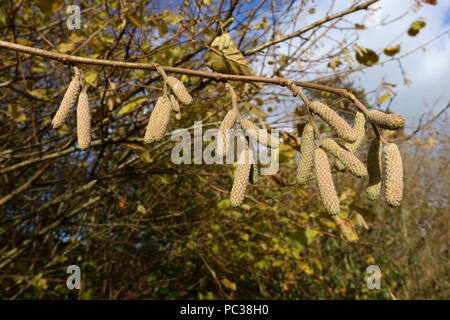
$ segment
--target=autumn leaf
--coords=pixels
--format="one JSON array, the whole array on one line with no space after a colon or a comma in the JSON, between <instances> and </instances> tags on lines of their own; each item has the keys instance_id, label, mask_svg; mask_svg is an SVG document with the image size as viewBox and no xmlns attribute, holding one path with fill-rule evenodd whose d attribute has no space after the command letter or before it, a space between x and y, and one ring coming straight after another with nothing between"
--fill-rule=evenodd
<instances>
[{"instance_id":1,"label":"autumn leaf","mask_svg":"<svg viewBox=\"0 0 450 320\"><path fill-rule=\"evenodd\" d=\"M225 278L221 280L222 284L229 289L236 292L237 288L236 284L232 282L226 278Z\"/></svg>"},{"instance_id":2,"label":"autumn leaf","mask_svg":"<svg viewBox=\"0 0 450 320\"><path fill-rule=\"evenodd\" d=\"M384 54L388 56L393 56L399 53L400 49L400 45L397 44L396 46L392 47L388 47L383 50Z\"/></svg>"},{"instance_id":3,"label":"autumn leaf","mask_svg":"<svg viewBox=\"0 0 450 320\"><path fill-rule=\"evenodd\" d=\"M366 48L365 48L358 46L356 49L356 56L355 54L356 59L359 63L369 67L374 65L378 62L379 58L377 54L373 50Z\"/></svg>"},{"instance_id":4,"label":"autumn leaf","mask_svg":"<svg viewBox=\"0 0 450 320\"><path fill-rule=\"evenodd\" d=\"M418 21L413 22L408 30L408 35L412 36L416 36L422 28L424 28L426 25L425 21L421 20L416 20Z\"/></svg>"},{"instance_id":5,"label":"autumn leaf","mask_svg":"<svg viewBox=\"0 0 450 320\"><path fill-rule=\"evenodd\" d=\"M33 0L37 3L36 4L42 13L46 14L50 14L55 12L61 9L64 5L64 0Z\"/></svg>"},{"instance_id":6,"label":"autumn leaf","mask_svg":"<svg viewBox=\"0 0 450 320\"><path fill-rule=\"evenodd\" d=\"M22 107L18 105L10 105L9 103L8 108L9 114L13 120L19 123L22 123L26 121L27 119Z\"/></svg>"}]
</instances>

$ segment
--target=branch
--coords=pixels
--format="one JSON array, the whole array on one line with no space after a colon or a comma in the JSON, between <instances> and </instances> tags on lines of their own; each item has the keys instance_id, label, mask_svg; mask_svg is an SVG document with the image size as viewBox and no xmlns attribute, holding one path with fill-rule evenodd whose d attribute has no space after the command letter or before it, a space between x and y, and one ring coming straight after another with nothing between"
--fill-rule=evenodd
<instances>
[{"instance_id":1,"label":"branch","mask_svg":"<svg viewBox=\"0 0 450 320\"><path fill-rule=\"evenodd\" d=\"M245 51L243 55L250 55L276 44L299 36L304 33L321 25L327 22L346 15L360 10L367 9L367 7L380 0L371 0L352 8L349 8L345 10L328 17L322 19L317 21L310 25L290 34L271 41L269 41L253 49Z\"/></svg>"}]
</instances>

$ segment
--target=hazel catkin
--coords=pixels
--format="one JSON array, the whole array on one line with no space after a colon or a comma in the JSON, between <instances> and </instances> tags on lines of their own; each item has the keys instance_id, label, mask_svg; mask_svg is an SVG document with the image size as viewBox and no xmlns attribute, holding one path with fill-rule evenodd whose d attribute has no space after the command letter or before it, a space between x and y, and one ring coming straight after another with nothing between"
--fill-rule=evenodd
<instances>
[{"instance_id":1,"label":"hazel catkin","mask_svg":"<svg viewBox=\"0 0 450 320\"><path fill-rule=\"evenodd\" d=\"M363 163L353 154L347 150L338 145L332 138L327 138L322 140L321 144L320 144L322 148L342 162L349 172L358 177L365 177L367 174L367 170Z\"/></svg>"},{"instance_id":2,"label":"hazel catkin","mask_svg":"<svg viewBox=\"0 0 450 320\"><path fill-rule=\"evenodd\" d=\"M367 164L369 179L368 185L366 191L366 195L369 200L376 200L379 196L381 191L382 163L381 165L382 151L382 146L381 142L379 138L375 137L370 143L367 158Z\"/></svg>"},{"instance_id":3,"label":"hazel catkin","mask_svg":"<svg viewBox=\"0 0 450 320\"><path fill-rule=\"evenodd\" d=\"M388 114L378 110L371 110L368 115L368 119L375 124L381 128L393 130L402 128L404 125L404 117L398 114Z\"/></svg>"},{"instance_id":4,"label":"hazel catkin","mask_svg":"<svg viewBox=\"0 0 450 320\"><path fill-rule=\"evenodd\" d=\"M89 146L91 139L91 119L89 107L89 102L87 92L87 87L84 87L80 94L78 99L77 112L77 129L78 147L83 150Z\"/></svg>"},{"instance_id":5,"label":"hazel catkin","mask_svg":"<svg viewBox=\"0 0 450 320\"><path fill-rule=\"evenodd\" d=\"M65 93L62 101L52 121L53 128L58 128L63 125L72 111L72 109L76 106L81 89L81 85L80 72L78 68L74 66L75 76L71 81Z\"/></svg>"},{"instance_id":6,"label":"hazel catkin","mask_svg":"<svg viewBox=\"0 0 450 320\"><path fill-rule=\"evenodd\" d=\"M317 183L319 189L319 193L323 204L328 213L332 215L335 215L339 213L340 209L339 199L336 192L332 178L330 167L327 156L324 150L320 148L316 148L314 152L314 165Z\"/></svg>"},{"instance_id":7,"label":"hazel catkin","mask_svg":"<svg viewBox=\"0 0 450 320\"><path fill-rule=\"evenodd\" d=\"M150 143L154 141L159 141L165 134L170 117L171 109L171 104L167 96L162 96L157 99L155 107L150 116L146 129L144 140L146 143Z\"/></svg>"},{"instance_id":8,"label":"hazel catkin","mask_svg":"<svg viewBox=\"0 0 450 320\"><path fill-rule=\"evenodd\" d=\"M181 113L180 106L177 99L176 99L174 95L170 94L169 97L171 104L173 111L174 109L175 114L175 118L178 120L182 119L181 118Z\"/></svg>"},{"instance_id":9,"label":"hazel catkin","mask_svg":"<svg viewBox=\"0 0 450 320\"><path fill-rule=\"evenodd\" d=\"M191 105L193 102L192 96L189 93L182 82L176 78L171 76L168 76L166 80L167 83L171 88L173 92L176 96L183 104L187 105Z\"/></svg>"},{"instance_id":10,"label":"hazel catkin","mask_svg":"<svg viewBox=\"0 0 450 320\"><path fill-rule=\"evenodd\" d=\"M321 102L316 101L310 103L309 107L311 110L313 112L319 116L333 128L339 136L347 142L352 143L357 140L357 135L355 130L343 119L333 110Z\"/></svg>"},{"instance_id":11,"label":"hazel catkin","mask_svg":"<svg viewBox=\"0 0 450 320\"><path fill-rule=\"evenodd\" d=\"M390 143L384 146L384 160L385 182L385 197L387 202L390 206L395 207L399 206L403 197L403 169L401 155L398 148L396 144Z\"/></svg>"},{"instance_id":12,"label":"hazel catkin","mask_svg":"<svg viewBox=\"0 0 450 320\"><path fill-rule=\"evenodd\" d=\"M239 156L234 178L232 189L230 195L230 200L231 206L235 207L239 207L242 203L244 199L247 186L248 185L251 166L251 160L252 156L251 152L246 141L245 147L241 152Z\"/></svg>"},{"instance_id":13,"label":"hazel catkin","mask_svg":"<svg viewBox=\"0 0 450 320\"><path fill-rule=\"evenodd\" d=\"M315 145L314 142L314 132L313 127L308 123L303 130L300 148L300 159L297 168L296 176L298 184L303 184L307 182L311 176L311 172L313 161Z\"/></svg>"}]
</instances>

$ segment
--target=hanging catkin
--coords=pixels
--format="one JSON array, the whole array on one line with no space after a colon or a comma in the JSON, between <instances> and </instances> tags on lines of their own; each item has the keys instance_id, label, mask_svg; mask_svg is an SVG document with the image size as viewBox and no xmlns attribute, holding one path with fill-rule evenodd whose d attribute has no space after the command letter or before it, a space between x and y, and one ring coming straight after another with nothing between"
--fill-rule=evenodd
<instances>
[{"instance_id":1,"label":"hanging catkin","mask_svg":"<svg viewBox=\"0 0 450 320\"><path fill-rule=\"evenodd\" d=\"M148 124L146 130L144 140L146 143L150 143L154 141L159 141L165 134L170 117L171 108L171 104L167 96L159 97L154 108L150 116Z\"/></svg>"},{"instance_id":2,"label":"hanging catkin","mask_svg":"<svg viewBox=\"0 0 450 320\"><path fill-rule=\"evenodd\" d=\"M193 100L191 96L186 89L183 83L175 77L169 76L166 80L167 83L171 88L173 92L176 96L183 104L188 105L192 104Z\"/></svg>"},{"instance_id":3,"label":"hanging catkin","mask_svg":"<svg viewBox=\"0 0 450 320\"><path fill-rule=\"evenodd\" d=\"M179 120L181 119L181 112L180 107L178 101L173 94L169 95L170 100L173 111L174 109L176 119Z\"/></svg>"},{"instance_id":4,"label":"hanging catkin","mask_svg":"<svg viewBox=\"0 0 450 320\"><path fill-rule=\"evenodd\" d=\"M365 177L367 174L367 170L363 163L353 154L340 146L331 138L327 138L321 141L321 147L342 162L349 172L358 177Z\"/></svg>"},{"instance_id":5,"label":"hanging catkin","mask_svg":"<svg viewBox=\"0 0 450 320\"><path fill-rule=\"evenodd\" d=\"M320 148L316 148L314 152L314 165L316 176L317 183L319 190L320 196L323 204L325 208L329 214L334 215L338 214L340 210L340 206L338 197L335 189L327 156L324 150Z\"/></svg>"},{"instance_id":6,"label":"hanging catkin","mask_svg":"<svg viewBox=\"0 0 450 320\"><path fill-rule=\"evenodd\" d=\"M355 130L343 119L334 111L330 108L321 102L316 101L310 103L309 107L314 113L318 115L334 129L339 136L347 142L352 143L357 140L357 135Z\"/></svg>"},{"instance_id":7,"label":"hanging catkin","mask_svg":"<svg viewBox=\"0 0 450 320\"><path fill-rule=\"evenodd\" d=\"M78 147L83 150L89 146L91 139L91 120L89 106L89 102L87 92L87 87L84 87L80 94L78 99L77 110L77 129Z\"/></svg>"},{"instance_id":8,"label":"hanging catkin","mask_svg":"<svg viewBox=\"0 0 450 320\"><path fill-rule=\"evenodd\" d=\"M224 154L226 154L227 136L227 131L233 128L237 116L237 112L234 108L230 110L229 110L220 124L218 133L217 150L219 157L223 157Z\"/></svg>"},{"instance_id":9,"label":"hanging catkin","mask_svg":"<svg viewBox=\"0 0 450 320\"><path fill-rule=\"evenodd\" d=\"M277 148L279 145L279 139L277 139L270 134L265 130L258 128L254 123L249 120L245 119L241 119L243 120L240 120L242 128L249 136L265 146L272 148Z\"/></svg>"},{"instance_id":10,"label":"hanging catkin","mask_svg":"<svg viewBox=\"0 0 450 320\"><path fill-rule=\"evenodd\" d=\"M308 123L303 130L300 149L300 159L297 168L296 176L298 184L303 184L307 182L311 176L311 172L313 161L315 145L314 142L314 132L313 127Z\"/></svg>"},{"instance_id":11,"label":"hanging catkin","mask_svg":"<svg viewBox=\"0 0 450 320\"><path fill-rule=\"evenodd\" d=\"M368 185L366 191L367 198L370 200L375 200L379 197L381 190L382 164L381 166L382 150L382 146L381 142L379 138L375 137L371 142L369 148L367 159L367 164L369 179Z\"/></svg>"},{"instance_id":12,"label":"hanging catkin","mask_svg":"<svg viewBox=\"0 0 450 320\"><path fill-rule=\"evenodd\" d=\"M62 101L52 121L53 128L57 128L63 125L77 103L77 102L81 89L80 70L76 67L74 67L75 76L71 81L65 93Z\"/></svg>"},{"instance_id":13,"label":"hanging catkin","mask_svg":"<svg viewBox=\"0 0 450 320\"><path fill-rule=\"evenodd\" d=\"M384 157L385 165L384 169L385 173L385 197L389 205L395 207L400 205L403 195L403 169L401 155L398 148L396 144L391 143L384 146Z\"/></svg>"},{"instance_id":14,"label":"hanging catkin","mask_svg":"<svg viewBox=\"0 0 450 320\"><path fill-rule=\"evenodd\" d=\"M389 129L393 130L401 128L404 126L404 119L401 115L397 114L387 114L381 111L377 110L373 110L369 112L368 117L369 120L378 126L385 129Z\"/></svg>"},{"instance_id":15,"label":"hanging catkin","mask_svg":"<svg viewBox=\"0 0 450 320\"><path fill-rule=\"evenodd\" d=\"M233 184L230 196L230 200L231 206L236 207L240 206L244 199L245 193L249 180L250 171L251 167L251 163L250 159L252 155L247 142L245 142L245 148L241 152L239 156L234 178Z\"/></svg>"},{"instance_id":16,"label":"hanging catkin","mask_svg":"<svg viewBox=\"0 0 450 320\"><path fill-rule=\"evenodd\" d=\"M355 123L353 127L353 128L356 132L357 136L357 140L353 143L345 143L344 145L346 149L353 153L358 149L364 139L365 135L365 118L364 114L358 111L355 116ZM337 170L341 171L345 169L345 167L341 161L337 159L335 163Z\"/></svg>"}]
</instances>

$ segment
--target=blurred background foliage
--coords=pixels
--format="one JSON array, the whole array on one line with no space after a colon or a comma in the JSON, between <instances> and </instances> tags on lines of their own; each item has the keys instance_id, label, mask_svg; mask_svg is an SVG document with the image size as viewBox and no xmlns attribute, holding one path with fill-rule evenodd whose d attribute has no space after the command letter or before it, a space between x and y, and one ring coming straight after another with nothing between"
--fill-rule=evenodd
<instances>
[{"instance_id":1,"label":"blurred background foliage","mask_svg":"<svg viewBox=\"0 0 450 320\"><path fill-rule=\"evenodd\" d=\"M322 207L314 181L304 187L295 186L295 170L298 159L298 138L306 121L301 102L282 89L268 85L247 87L239 83L233 83L240 96L242 114L267 127L281 129L280 170L277 175L261 177L257 184L249 186L244 204L240 209L230 207L228 198L234 171L231 165L175 165L169 160L173 143L168 136L158 144L148 145L142 143L144 128L156 98L161 94L162 82L148 71L82 65L81 69L88 84L92 112L94 145L86 151L77 151L75 116L60 130L52 130L50 123L72 74L70 66L38 57L0 49L0 297L4 299L387 299L445 299L450 297L448 236L449 224L448 196L449 160L448 119L445 112L438 117L425 113L417 128L409 118L405 131L383 133L389 140L399 144L404 161L405 195L401 208L390 209L382 199L373 203L365 198L366 181L335 170L333 176L341 201L341 218L347 222L348 231L359 240L350 243ZM67 1L0 1L0 37L5 40L57 52L92 58L142 62L204 70L217 64L214 39L222 34L223 23L234 17L228 32L240 56L221 72L278 76L300 81L305 72L321 73L319 66L340 71L319 83L345 88L357 96L367 107L389 110L388 98L394 98L393 84L384 83L373 100L349 78L352 73L377 63L380 55L395 56L401 48L362 48L338 38L334 51L324 53L320 60L308 61L309 52L316 50L318 41L327 31L345 23L345 16L313 28L300 41L289 39L287 54L279 54L275 45L253 52L260 45L287 34L287 27L302 17L315 12L315 1L121 1L81 1L81 30L69 31L65 24ZM168 129L188 128L200 119L207 127L217 127L230 105L230 98L220 82L178 75L194 96L194 105L182 108L182 120L171 119ZM349 101L325 92L309 90L308 95L333 107L351 122L356 110ZM66 288L66 267L73 263L82 269L82 289L71 291ZM368 265L379 265L382 273L381 290L369 290L366 285ZM366 142L357 153L364 162L368 148ZM418 33L426 24L416 23L408 33ZM350 29L355 35L364 25L350 25ZM320 126L323 135L333 135L324 124ZM429 1L410 1L419 8ZM367 142L374 134L368 127Z\"/></svg>"}]
</instances>

